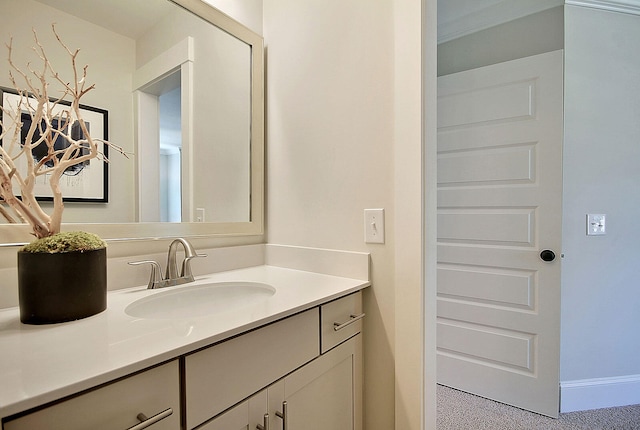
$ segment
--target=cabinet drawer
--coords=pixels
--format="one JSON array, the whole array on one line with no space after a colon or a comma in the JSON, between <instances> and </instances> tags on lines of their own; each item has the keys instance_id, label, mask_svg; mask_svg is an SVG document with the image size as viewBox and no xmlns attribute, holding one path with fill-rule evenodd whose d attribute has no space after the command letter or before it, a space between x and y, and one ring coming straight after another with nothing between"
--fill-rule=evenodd
<instances>
[{"instance_id":1,"label":"cabinet drawer","mask_svg":"<svg viewBox=\"0 0 640 430\"><path fill-rule=\"evenodd\" d=\"M362 292L357 292L321 306L321 353L324 353L349 338L362 331L362 318L364 315L362 311Z\"/></svg>"},{"instance_id":2,"label":"cabinet drawer","mask_svg":"<svg viewBox=\"0 0 640 430\"><path fill-rule=\"evenodd\" d=\"M288 318L187 356L185 368L185 383L187 428L191 429L258 391L319 355L319 322L318 307Z\"/></svg>"},{"instance_id":3,"label":"cabinet drawer","mask_svg":"<svg viewBox=\"0 0 640 430\"><path fill-rule=\"evenodd\" d=\"M54 429L77 430L125 430L141 422L137 417L141 413L150 418L169 410L172 414L147 427L151 430L176 430L180 428L179 368L177 360L164 365L151 369L124 379L6 422L4 426L4 430L37 430Z\"/></svg>"}]
</instances>

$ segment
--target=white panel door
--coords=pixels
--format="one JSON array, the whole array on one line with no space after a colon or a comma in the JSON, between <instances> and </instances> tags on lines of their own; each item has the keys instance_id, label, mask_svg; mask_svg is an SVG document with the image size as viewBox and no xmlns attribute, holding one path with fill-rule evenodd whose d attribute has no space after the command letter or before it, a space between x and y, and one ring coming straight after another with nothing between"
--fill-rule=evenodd
<instances>
[{"instance_id":1,"label":"white panel door","mask_svg":"<svg viewBox=\"0 0 640 430\"><path fill-rule=\"evenodd\" d=\"M438 315L437 334L439 383L549 416L557 417L559 409L560 278L563 109L563 57L562 50L441 77L438 81ZM555 253L555 259L545 262L540 254L547 249Z\"/></svg>"}]
</instances>

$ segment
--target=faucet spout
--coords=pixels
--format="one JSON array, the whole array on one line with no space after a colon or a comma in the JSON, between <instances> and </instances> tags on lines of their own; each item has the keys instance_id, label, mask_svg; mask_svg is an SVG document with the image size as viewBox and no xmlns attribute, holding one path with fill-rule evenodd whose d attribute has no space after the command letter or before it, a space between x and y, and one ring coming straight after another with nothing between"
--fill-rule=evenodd
<instances>
[{"instance_id":1,"label":"faucet spout","mask_svg":"<svg viewBox=\"0 0 640 430\"><path fill-rule=\"evenodd\" d=\"M166 280L172 283L176 281L174 285L190 282L194 280L190 265L191 260L196 257L205 257L207 254L198 254L192 244L187 240L183 238L179 238L172 241L169 247L166 274ZM185 256L182 264L180 273L178 273L178 269L176 257L179 244L183 246Z\"/></svg>"}]
</instances>

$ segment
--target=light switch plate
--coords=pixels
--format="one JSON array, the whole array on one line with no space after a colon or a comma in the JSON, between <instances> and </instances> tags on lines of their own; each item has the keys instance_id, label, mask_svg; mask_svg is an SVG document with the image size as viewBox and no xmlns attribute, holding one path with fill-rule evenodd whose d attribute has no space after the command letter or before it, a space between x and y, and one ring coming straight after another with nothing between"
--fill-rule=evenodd
<instances>
[{"instance_id":1,"label":"light switch plate","mask_svg":"<svg viewBox=\"0 0 640 430\"><path fill-rule=\"evenodd\" d=\"M375 243L382 244L385 242L384 229L384 209L364 209L365 231L365 243Z\"/></svg>"},{"instance_id":2,"label":"light switch plate","mask_svg":"<svg viewBox=\"0 0 640 430\"><path fill-rule=\"evenodd\" d=\"M606 214L587 214L587 235L606 235Z\"/></svg>"},{"instance_id":3,"label":"light switch plate","mask_svg":"<svg viewBox=\"0 0 640 430\"><path fill-rule=\"evenodd\" d=\"M205 222L205 208L196 208L196 222Z\"/></svg>"}]
</instances>

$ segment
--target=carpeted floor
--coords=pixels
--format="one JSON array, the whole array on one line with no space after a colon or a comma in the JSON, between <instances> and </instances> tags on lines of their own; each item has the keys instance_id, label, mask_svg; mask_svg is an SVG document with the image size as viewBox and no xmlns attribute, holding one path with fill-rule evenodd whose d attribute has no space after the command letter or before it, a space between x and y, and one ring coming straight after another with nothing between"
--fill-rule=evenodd
<instances>
[{"instance_id":1,"label":"carpeted floor","mask_svg":"<svg viewBox=\"0 0 640 430\"><path fill-rule=\"evenodd\" d=\"M446 387L438 385L437 390L437 430L575 430L640 430L640 405L601 409L563 414L558 419L554 419L512 407Z\"/></svg>"}]
</instances>

